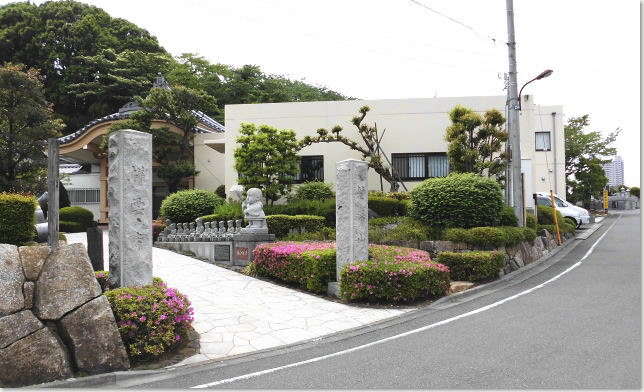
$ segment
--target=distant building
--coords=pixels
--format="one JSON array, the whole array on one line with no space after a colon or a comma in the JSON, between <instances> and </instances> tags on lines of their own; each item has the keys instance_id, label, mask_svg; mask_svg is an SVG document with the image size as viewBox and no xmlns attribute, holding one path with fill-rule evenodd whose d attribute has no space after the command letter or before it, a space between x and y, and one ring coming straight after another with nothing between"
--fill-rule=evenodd
<instances>
[{"instance_id":1,"label":"distant building","mask_svg":"<svg viewBox=\"0 0 644 392\"><path fill-rule=\"evenodd\" d=\"M624 185L624 164L621 156L616 156L612 161L603 165L604 172L609 181L608 182L608 186L615 186Z\"/></svg>"},{"instance_id":2,"label":"distant building","mask_svg":"<svg viewBox=\"0 0 644 392\"><path fill-rule=\"evenodd\" d=\"M631 195L626 191L622 191L622 192L609 196L609 209L626 210L639 209L639 198Z\"/></svg>"}]
</instances>

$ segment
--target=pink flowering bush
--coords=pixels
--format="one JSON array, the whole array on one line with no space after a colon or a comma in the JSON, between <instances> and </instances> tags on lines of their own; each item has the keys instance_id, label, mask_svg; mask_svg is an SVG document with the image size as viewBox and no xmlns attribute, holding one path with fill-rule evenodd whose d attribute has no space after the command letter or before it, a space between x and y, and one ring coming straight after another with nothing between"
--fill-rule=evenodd
<instances>
[{"instance_id":1,"label":"pink flowering bush","mask_svg":"<svg viewBox=\"0 0 644 392\"><path fill-rule=\"evenodd\" d=\"M429 254L424 251L409 248L381 245L370 245L369 252L369 260L356 262L346 266L341 272L340 287L340 296L347 301L358 301L363 300L379 302L408 302L422 298L438 297L446 294L450 286L449 268L444 265L431 261Z\"/></svg>"},{"instance_id":2,"label":"pink flowering bush","mask_svg":"<svg viewBox=\"0 0 644 392\"><path fill-rule=\"evenodd\" d=\"M449 288L449 270L446 266L432 262L427 252L415 249L381 245L369 245L369 260L351 264L342 271L340 294L342 298L349 301L366 300L394 302L404 302L423 297L433 297L445 294ZM254 251L254 268L258 275L270 277L294 284L313 292L326 293L328 281L336 281L335 265L336 251L334 242L278 242L258 246Z\"/></svg>"},{"instance_id":3,"label":"pink flowering bush","mask_svg":"<svg viewBox=\"0 0 644 392\"><path fill-rule=\"evenodd\" d=\"M193 321L193 310L187 297L173 288L168 288L160 278L154 278L153 284L141 287L126 287L114 289L105 293L111 305L122 339L130 357L134 362L138 362L155 358L167 351L186 338L187 329Z\"/></svg>"},{"instance_id":4,"label":"pink flowering bush","mask_svg":"<svg viewBox=\"0 0 644 392\"><path fill-rule=\"evenodd\" d=\"M335 243L329 242L275 242L277 243L262 244L255 248L253 255L255 270L258 275L272 277L289 283L293 283L312 292L319 293L326 292L328 282L335 280Z\"/></svg>"},{"instance_id":5,"label":"pink flowering bush","mask_svg":"<svg viewBox=\"0 0 644 392\"><path fill-rule=\"evenodd\" d=\"M99 270L101 271L95 271L95 276L103 292L104 292L112 288L110 285L109 280L109 271Z\"/></svg>"}]
</instances>

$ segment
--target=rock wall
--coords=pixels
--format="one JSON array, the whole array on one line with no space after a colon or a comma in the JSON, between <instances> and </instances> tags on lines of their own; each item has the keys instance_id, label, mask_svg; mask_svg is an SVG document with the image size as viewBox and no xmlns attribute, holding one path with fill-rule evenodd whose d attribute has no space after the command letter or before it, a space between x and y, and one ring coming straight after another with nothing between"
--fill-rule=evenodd
<instances>
[{"instance_id":1,"label":"rock wall","mask_svg":"<svg viewBox=\"0 0 644 392\"><path fill-rule=\"evenodd\" d=\"M86 251L82 244L63 245L53 251L47 246L17 246L0 243L0 387L15 387L40 383L71 377L77 374L91 374L128 369L130 364L110 306L96 279Z\"/></svg>"}]
</instances>

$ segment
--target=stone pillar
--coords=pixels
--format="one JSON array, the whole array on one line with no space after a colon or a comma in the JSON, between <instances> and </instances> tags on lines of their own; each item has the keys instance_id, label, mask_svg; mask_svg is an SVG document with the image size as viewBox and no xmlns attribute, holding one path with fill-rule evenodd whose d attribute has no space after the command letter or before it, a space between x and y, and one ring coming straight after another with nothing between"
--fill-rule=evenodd
<instances>
[{"instance_id":1,"label":"stone pillar","mask_svg":"<svg viewBox=\"0 0 644 392\"><path fill-rule=\"evenodd\" d=\"M109 137L108 148L109 169L108 180L109 230L109 262L110 278L118 287L146 285L152 283L152 138L151 134L130 130L122 130L114 133Z\"/></svg>"},{"instance_id":2,"label":"stone pillar","mask_svg":"<svg viewBox=\"0 0 644 392\"><path fill-rule=\"evenodd\" d=\"M336 168L336 245L337 249L336 258L336 273L338 282L329 282L329 293L337 296L339 292L340 273L344 266L353 262L368 259L368 199L367 180L368 166L366 162L353 159L347 159L337 163Z\"/></svg>"},{"instance_id":3,"label":"stone pillar","mask_svg":"<svg viewBox=\"0 0 644 392\"><path fill-rule=\"evenodd\" d=\"M108 163L106 156L100 159L99 190L100 202L99 206L100 210L100 214L98 222L103 224L108 223L108 214L107 191Z\"/></svg>"}]
</instances>

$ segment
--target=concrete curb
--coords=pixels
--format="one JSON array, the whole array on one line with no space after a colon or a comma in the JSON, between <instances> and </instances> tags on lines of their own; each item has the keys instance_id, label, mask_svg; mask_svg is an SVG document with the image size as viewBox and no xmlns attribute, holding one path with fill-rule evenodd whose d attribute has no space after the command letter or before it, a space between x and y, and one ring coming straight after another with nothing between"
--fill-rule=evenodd
<instances>
[{"instance_id":1,"label":"concrete curb","mask_svg":"<svg viewBox=\"0 0 644 392\"><path fill-rule=\"evenodd\" d=\"M555 264L577 246L582 238L575 238L567 241L563 245L556 248L549 254L519 269L509 273L494 281L443 297L432 303L400 315L394 316L369 324L341 331L328 335L305 340L288 345L273 347L242 354L176 366L174 365L154 370L138 370L122 371L56 381L48 383L30 386L26 388L78 388L104 386L125 387L128 380L141 377L159 375L162 379L169 370L184 369L187 374L192 370L197 371L205 364L223 363L223 361L242 361L248 357L262 357L271 356L315 344L322 339L334 342L404 323L420 317L429 310L442 310L481 296L489 294L520 283L540 273ZM590 236L602 226L605 221L604 219L588 236Z\"/></svg>"}]
</instances>

